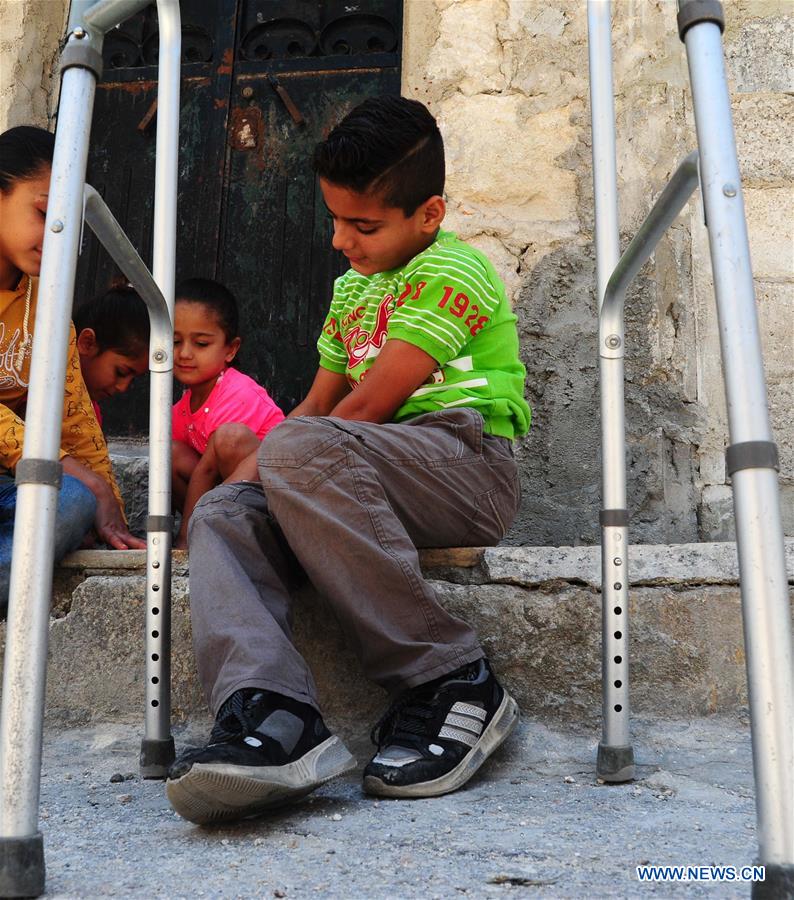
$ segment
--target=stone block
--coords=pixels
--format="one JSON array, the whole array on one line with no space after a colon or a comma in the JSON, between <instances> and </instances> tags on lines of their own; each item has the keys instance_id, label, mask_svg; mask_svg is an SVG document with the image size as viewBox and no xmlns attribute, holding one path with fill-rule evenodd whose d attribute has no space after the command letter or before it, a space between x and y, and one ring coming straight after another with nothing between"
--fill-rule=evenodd
<instances>
[{"instance_id":1,"label":"stone block","mask_svg":"<svg viewBox=\"0 0 794 900\"><path fill-rule=\"evenodd\" d=\"M754 277L760 280L775 278L791 279L794 275L794 190L790 185L776 188L750 188L744 191L744 196L752 264Z\"/></svg>"},{"instance_id":2,"label":"stone block","mask_svg":"<svg viewBox=\"0 0 794 900\"><path fill-rule=\"evenodd\" d=\"M757 280L755 286L765 372L769 380L782 380L794 378L794 280L790 282L769 282ZM790 432L791 418L784 424L784 431Z\"/></svg>"},{"instance_id":3,"label":"stone block","mask_svg":"<svg viewBox=\"0 0 794 900\"><path fill-rule=\"evenodd\" d=\"M471 95L484 91L500 91L506 86L506 79L501 69L502 47L497 36L497 23L505 17L507 3L501 0L483 3L478 0L463 0L454 4L438 5L440 16L438 23L438 36L425 62L426 76L434 85L435 90L450 89Z\"/></svg>"},{"instance_id":4,"label":"stone block","mask_svg":"<svg viewBox=\"0 0 794 900\"><path fill-rule=\"evenodd\" d=\"M578 131L569 123L569 113L565 108L533 115L519 94L466 96L455 94L441 103L439 121L445 137L447 161L447 190L451 198L458 198L451 205L449 222L454 229L467 234L466 217L472 217L477 232L487 231L508 238L510 243L525 246L545 233L545 240L572 237L576 229L576 175L557 159L574 147ZM500 134L500 140L494 141L494 134Z\"/></svg>"},{"instance_id":5,"label":"stone block","mask_svg":"<svg viewBox=\"0 0 794 900\"><path fill-rule=\"evenodd\" d=\"M790 377L778 380L768 380L767 391L770 417L774 439L777 443L780 463L780 479L782 483L794 484L794 437L791 432L791 418L794 407L794 382Z\"/></svg>"},{"instance_id":6,"label":"stone block","mask_svg":"<svg viewBox=\"0 0 794 900\"><path fill-rule=\"evenodd\" d=\"M125 504L125 508L130 530L137 534L144 534L146 530L146 520L148 512L148 447L139 443L116 441L109 444L109 451L114 472Z\"/></svg>"},{"instance_id":7,"label":"stone block","mask_svg":"<svg viewBox=\"0 0 794 900\"><path fill-rule=\"evenodd\" d=\"M0 22L0 133L13 126L32 124L47 127L55 104L56 90L53 77L59 45L63 37L69 8L68 0L18 0L12 3L4 3Z\"/></svg>"},{"instance_id":8,"label":"stone block","mask_svg":"<svg viewBox=\"0 0 794 900\"><path fill-rule=\"evenodd\" d=\"M794 145L791 140L791 135L794 131L794 96L780 92L734 94L732 98L732 108L739 161L743 184L747 187L790 183L794 181Z\"/></svg>"},{"instance_id":9,"label":"stone block","mask_svg":"<svg viewBox=\"0 0 794 900\"><path fill-rule=\"evenodd\" d=\"M699 527L699 533L702 541L735 541L735 524L732 492L730 486L724 484L706 485L702 492L698 511Z\"/></svg>"},{"instance_id":10,"label":"stone block","mask_svg":"<svg viewBox=\"0 0 794 900\"><path fill-rule=\"evenodd\" d=\"M706 541L735 541L735 523L732 492L728 485L709 485L704 488L698 510L699 529L701 540ZM784 482L782 478L779 485L782 528L785 536L790 540L794 535L794 484ZM791 559L791 550L789 550L789 559Z\"/></svg>"},{"instance_id":11,"label":"stone block","mask_svg":"<svg viewBox=\"0 0 794 900\"><path fill-rule=\"evenodd\" d=\"M724 42L727 72L731 88L738 92L775 91L791 93L794 88L794 55L791 48L791 36L794 29L794 16L790 5L765 16L766 9L759 5L756 14L751 18L740 17L736 28L732 25L729 11L726 17L727 28Z\"/></svg>"}]
</instances>

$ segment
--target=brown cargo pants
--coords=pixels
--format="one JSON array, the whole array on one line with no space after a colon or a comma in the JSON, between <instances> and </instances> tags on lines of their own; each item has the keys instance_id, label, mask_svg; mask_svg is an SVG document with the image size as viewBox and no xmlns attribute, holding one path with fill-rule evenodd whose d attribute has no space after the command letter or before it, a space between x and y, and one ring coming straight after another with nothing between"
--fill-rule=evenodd
<instances>
[{"instance_id":1,"label":"brown cargo pants","mask_svg":"<svg viewBox=\"0 0 794 900\"><path fill-rule=\"evenodd\" d=\"M471 408L460 408L423 415L401 424L375 424L328 417L297 417L284 421L263 440L257 457L262 485L246 482L224 485L207 494L196 507L190 526L190 599L195 649L200 679L213 714L233 691L250 686L271 690L318 707L313 676L291 641L290 588L302 574L327 598L367 676L390 692L424 683L484 656L475 633L466 623L445 611L420 571L417 548L491 545L500 540L513 520L519 500L518 473L509 440L484 434L482 416Z\"/></svg>"}]
</instances>

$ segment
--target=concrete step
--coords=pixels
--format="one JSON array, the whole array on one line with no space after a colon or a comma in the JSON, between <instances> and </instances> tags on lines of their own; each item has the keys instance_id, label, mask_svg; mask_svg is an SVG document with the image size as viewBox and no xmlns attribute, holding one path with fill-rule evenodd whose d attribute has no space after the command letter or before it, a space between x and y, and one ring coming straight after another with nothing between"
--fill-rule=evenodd
<instances>
[{"instance_id":1,"label":"concrete step","mask_svg":"<svg viewBox=\"0 0 794 900\"><path fill-rule=\"evenodd\" d=\"M430 550L421 553L422 564L446 607L474 624L498 672L527 715L594 724L600 714L600 552L598 548L501 547L484 549ZM741 712L747 701L735 544L632 546L630 560L632 708L640 715L689 716ZM50 634L47 710L50 721L67 724L139 721L143 711L144 552L82 551L69 557L58 571ZM296 600L296 641L315 673L328 720L345 734L362 734L376 719L387 698L365 680L335 620L320 598L307 588ZM178 722L206 715L192 655L186 553L174 553L172 589L172 657L173 715ZM789 572L794 576L794 541L787 542ZM5 625L0 623L0 646L4 646Z\"/></svg>"}]
</instances>

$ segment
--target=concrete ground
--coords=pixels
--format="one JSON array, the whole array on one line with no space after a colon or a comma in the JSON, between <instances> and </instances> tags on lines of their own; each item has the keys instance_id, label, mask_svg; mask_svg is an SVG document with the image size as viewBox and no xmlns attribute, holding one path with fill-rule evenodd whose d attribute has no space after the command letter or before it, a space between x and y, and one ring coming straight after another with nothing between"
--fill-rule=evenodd
<instances>
[{"instance_id":1,"label":"concrete ground","mask_svg":"<svg viewBox=\"0 0 794 900\"><path fill-rule=\"evenodd\" d=\"M638 781L622 786L597 785L593 772L597 736L528 719L474 780L458 793L432 800L378 801L363 795L357 773L327 785L297 805L258 820L216 828L198 828L176 817L165 800L162 782L141 781L137 775L138 727L115 724L68 730L47 730L41 799L48 897L223 898L529 898L749 896L750 884L639 884L635 868L639 864L752 865L757 848L749 730L743 718L634 722ZM193 726L174 733L178 747L200 742L205 728ZM367 741L350 744L362 765L369 756Z\"/></svg>"}]
</instances>

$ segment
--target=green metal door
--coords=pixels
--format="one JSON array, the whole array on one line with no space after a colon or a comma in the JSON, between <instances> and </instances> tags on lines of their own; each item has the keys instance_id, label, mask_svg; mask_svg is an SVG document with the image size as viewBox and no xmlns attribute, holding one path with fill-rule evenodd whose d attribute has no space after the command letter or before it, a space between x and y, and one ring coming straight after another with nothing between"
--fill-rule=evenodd
<instances>
[{"instance_id":1,"label":"green metal door","mask_svg":"<svg viewBox=\"0 0 794 900\"><path fill-rule=\"evenodd\" d=\"M356 2L329 0L182 0L183 48L177 251L177 278L201 276L219 279L236 294L240 307L243 342L239 367L259 380L287 412L306 392L317 365L315 341L329 302L333 279L346 268L344 259L330 248L331 228L309 163L314 146L349 109L368 96L399 93L402 0ZM87 179L100 191L148 264L151 260L156 94L157 17L153 6L108 35L104 51L105 71L97 91ZM128 394L103 405L106 431L113 436L145 436L148 422L148 387L141 378ZM86 236L78 274L76 305L107 286L114 274L113 264L91 236Z\"/></svg>"}]
</instances>

